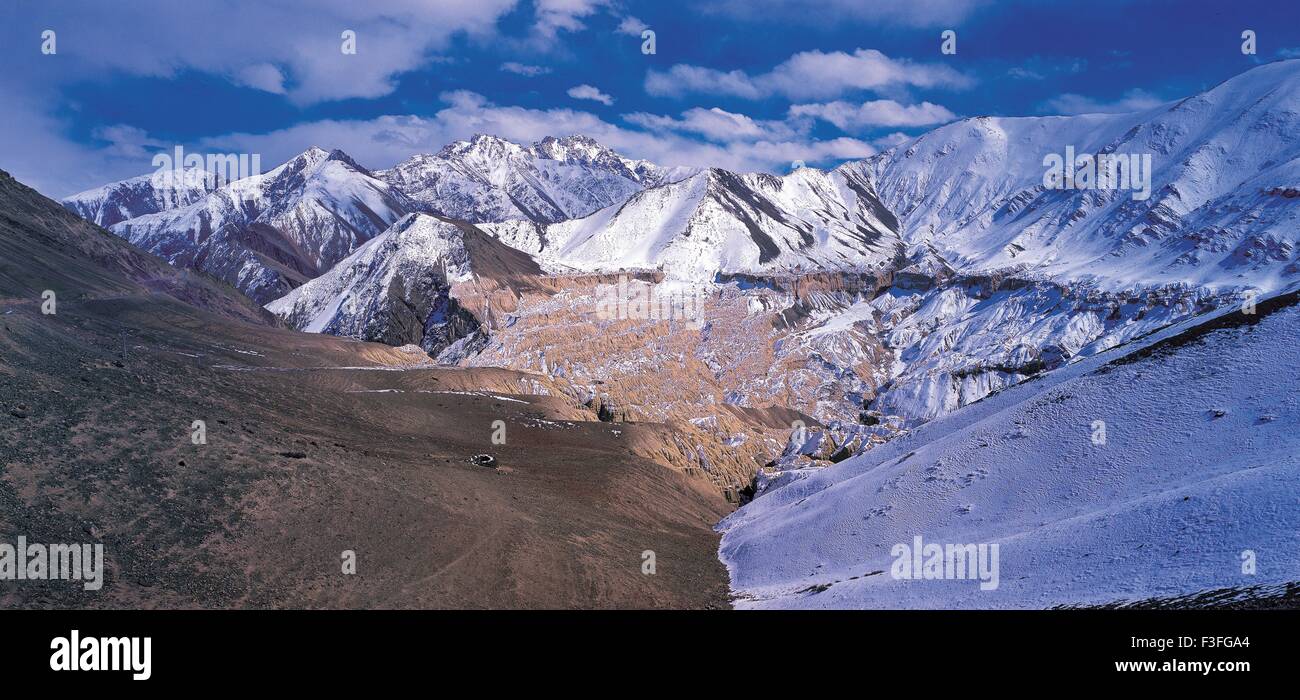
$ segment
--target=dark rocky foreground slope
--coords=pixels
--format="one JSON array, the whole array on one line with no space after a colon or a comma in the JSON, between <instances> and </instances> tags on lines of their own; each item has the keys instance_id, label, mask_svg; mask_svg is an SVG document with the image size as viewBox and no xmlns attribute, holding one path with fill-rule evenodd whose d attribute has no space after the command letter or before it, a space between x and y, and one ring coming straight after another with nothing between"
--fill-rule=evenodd
<instances>
[{"instance_id":1,"label":"dark rocky foreground slope","mask_svg":"<svg viewBox=\"0 0 1300 700\"><path fill-rule=\"evenodd\" d=\"M423 353L285 330L233 290L198 274L177 270L76 217L0 172L0 542L103 543L107 570L103 590L90 593L74 582L0 581L0 606L27 607L724 607L727 575L715 556L717 539L710 529L727 507L711 488L629 451L633 441L655 439L655 425L608 425L549 392L547 377L487 368L462 370L422 366ZM57 314L41 314L43 291L57 292ZM493 421L506 423L506 445L492 444ZM343 551L356 552L356 574L342 574ZM206 423L206 445L191 443L195 420ZM655 574L642 573L644 551L655 552ZM495 456L494 468L470 462L478 452Z\"/></svg>"}]
</instances>

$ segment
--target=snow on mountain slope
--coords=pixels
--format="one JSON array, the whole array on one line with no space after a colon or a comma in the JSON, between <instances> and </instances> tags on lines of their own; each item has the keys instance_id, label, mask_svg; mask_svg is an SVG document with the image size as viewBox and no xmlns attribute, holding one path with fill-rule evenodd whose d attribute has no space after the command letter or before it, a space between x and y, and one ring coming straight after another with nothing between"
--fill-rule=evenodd
<instances>
[{"instance_id":1,"label":"snow on mountain slope","mask_svg":"<svg viewBox=\"0 0 1300 700\"><path fill-rule=\"evenodd\" d=\"M215 176L200 168L189 168L179 171L164 171L116 182L69 196L61 201L62 206L83 218L105 228L128 219L189 205L200 200L216 187Z\"/></svg>"},{"instance_id":2,"label":"snow on mountain slope","mask_svg":"<svg viewBox=\"0 0 1300 700\"><path fill-rule=\"evenodd\" d=\"M882 317L876 328L895 356L893 372L870 406L884 415L900 415L909 426L926 421L1037 374L1108 349L1234 298L1232 294L1215 294L1203 288L1177 284L1126 295L1106 294L1093 285L958 277L951 283L923 291L894 287L868 304Z\"/></svg>"},{"instance_id":3,"label":"snow on mountain slope","mask_svg":"<svg viewBox=\"0 0 1300 700\"><path fill-rule=\"evenodd\" d=\"M1300 233L1295 225L1299 201L1285 196L1300 180L1300 59L1259 66L1198 95L1135 114L1016 118L979 117L944 126L864 162L842 167L867 170L883 202L900 218L903 238L910 243L928 242L957 269L971 272L1010 269L1037 276L1076 280L1094 277L1116 290L1130 285L1184 282L1215 286L1253 286L1261 290L1275 289L1297 274L1296 256ZM1044 157L1065 154L1068 146L1077 153L1151 156L1150 198L1142 200L1126 189L1046 189Z\"/></svg>"},{"instance_id":4,"label":"snow on mountain slope","mask_svg":"<svg viewBox=\"0 0 1300 700\"><path fill-rule=\"evenodd\" d=\"M585 136L548 137L528 148L494 136L480 134L467 141L453 142L434 155L418 155L390 169L376 172L376 176L406 193L422 211L476 223L515 220L552 223L586 215L605 206L620 203L641 189L690 174L679 169L663 169L646 161L627 159Z\"/></svg>"},{"instance_id":5,"label":"snow on mountain slope","mask_svg":"<svg viewBox=\"0 0 1300 700\"><path fill-rule=\"evenodd\" d=\"M673 278L708 282L720 274L784 273L878 268L891 264L902 251L893 216L879 203L865 178L855 171L824 172L806 167L784 177L762 174L738 174L714 168L682 180L641 191L625 202L598 211L585 218L544 226L526 222L510 222L482 227L507 244L534 255L551 270L570 271L662 270Z\"/></svg>"},{"instance_id":6,"label":"snow on mountain slope","mask_svg":"<svg viewBox=\"0 0 1300 700\"><path fill-rule=\"evenodd\" d=\"M478 304L467 310L455 290L457 284L473 282L477 288L479 278L501 278L540 272L526 255L507 248L468 224L454 223L424 214L407 214L328 272L267 305L268 309L299 330L358 338L397 346L415 344L436 356L459 341L462 347L481 340Z\"/></svg>"},{"instance_id":7,"label":"snow on mountain slope","mask_svg":"<svg viewBox=\"0 0 1300 700\"><path fill-rule=\"evenodd\" d=\"M910 252L895 273L895 284L876 299L847 300L812 319L830 329L869 308L868 318L851 321L879 336L896 360L869 400L869 409L915 426L1039 373L1100 351L1241 296L1248 289L1267 293L1300 278L1300 190L1296 186L1300 135L1300 60L1258 67L1199 95L1138 114L1006 119L978 118L945 126L869 161L843 165L836 171L859 173L872 182L897 219ZM1044 158L1071 147L1078 152L1152 155L1151 198L1142 201L1126 190L1049 190L1043 186ZM820 331L814 324L797 341Z\"/></svg>"},{"instance_id":8,"label":"snow on mountain slope","mask_svg":"<svg viewBox=\"0 0 1300 700\"><path fill-rule=\"evenodd\" d=\"M315 147L266 173L231 182L190 205L130 219L112 226L112 232L176 265L194 267L225 280L261 303L269 302L328 269L407 212L412 204L398 191L376 178L340 151L328 152Z\"/></svg>"},{"instance_id":9,"label":"snow on mountain slope","mask_svg":"<svg viewBox=\"0 0 1300 700\"><path fill-rule=\"evenodd\" d=\"M1300 375L1288 370L1300 362L1300 298L1292 292L1259 305L1256 315L1246 316L1237 306L1177 324L1158 333L998 393L849 460L772 489L721 522L721 554L744 607L989 608L1092 604L1300 580L1300 559L1295 558L1300 489ZM912 545L917 535L930 544L998 544L997 588L983 591L976 580L894 578L895 545ZM1257 558L1256 573L1243 573L1243 551ZM1098 444L1099 421L1104 421L1105 438Z\"/></svg>"}]
</instances>

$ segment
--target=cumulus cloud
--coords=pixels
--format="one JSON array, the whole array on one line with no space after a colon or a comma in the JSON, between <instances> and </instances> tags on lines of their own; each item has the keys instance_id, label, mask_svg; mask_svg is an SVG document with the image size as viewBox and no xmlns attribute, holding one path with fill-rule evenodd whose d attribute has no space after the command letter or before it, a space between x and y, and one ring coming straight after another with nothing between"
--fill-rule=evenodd
<instances>
[{"instance_id":1,"label":"cumulus cloud","mask_svg":"<svg viewBox=\"0 0 1300 700\"><path fill-rule=\"evenodd\" d=\"M1073 93L1062 94L1043 103L1040 107L1041 112L1046 113L1070 115L1090 113L1127 113L1143 111L1164 104L1166 101L1151 93L1138 89L1132 89L1123 94L1118 100L1104 101Z\"/></svg>"},{"instance_id":2,"label":"cumulus cloud","mask_svg":"<svg viewBox=\"0 0 1300 700\"><path fill-rule=\"evenodd\" d=\"M617 32L633 36L640 37L643 31L650 27L641 20L631 15L622 18L617 28Z\"/></svg>"},{"instance_id":3,"label":"cumulus cloud","mask_svg":"<svg viewBox=\"0 0 1300 700\"><path fill-rule=\"evenodd\" d=\"M903 105L893 100L883 99L858 104L839 101L826 103L793 105L789 112L794 117L805 116L824 120L847 132L857 132L880 127L914 127L945 123L956 119L956 115L943 106L927 102L911 105Z\"/></svg>"},{"instance_id":4,"label":"cumulus cloud","mask_svg":"<svg viewBox=\"0 0 1300 700\"><path fill-rule=\"evenodd\" d=\"M602 92L597 88L587 84L583 84L569 89L567 93L571 98L582 100L589 100L599 102L607 106L611 106L615 100L611 96Z\"/></svg>"},{"instance_id":5,"label":"cumulus cloud","mask_svg":"<svg viewBox=\"0 0 1300 700\"><path fill-rule=\"evenodd\" d=\"M748 99L760 99L776 95L792 99L829 99L853 91L905 87L928 88L965 88L972 84L971 79L946 65L918 63L902 59L893 59L874 49L857 49L853 53L808 51L795 54L769 72L756 75L737 70L727 72L705 67L678 63L666 71L649 71L644 87L650 95L675 97L696 93L733 96Z\"/></svg>"},{"instance_id":6,"label":"cumulus cloud","mask_svg":"<svg viewBox=\"0 0 1300 700\"><path fill-rule=\"evenodd\" d=\"M672 131L697 134L711 140L723 142L753 140L782 140L795 138L801 135L791 125L778 121L759 121L742 114L729 112L716 107L711 109L693 108L683 112L680 118L644 113L623 114L624 121L655 131Z\"/></svg>"},{"instance_id":7,"label":"cumulus cloud","mask_svg":"<svg viewBox=\"0 0 1300 700\"><path fill-rule=\"evenodd\" d=\"M887 150L894 147L912 140L914 137L908 135L902 132L894 132L883 136L879 137L871 141L873 145L883 150Z\"/></svg>"},{"instance_id":8,"label":"cumulus cloud","mask_svg":"<svg viewBox=\"0 0 1300 700\"><path fill-rule=\"evenodd\" d=\"M106 156L133 159L151 159L159 150L168 147L162 142L152 138L142 129L132 126L122 124L95 128L92 132L92 139L106 143L102 150Z\"/></svg>"},{"instance_id":9,"label":"cumulus cloud","mask_svg":"<svg viewBox=\"0 0 1300 700\"><path fill-rule=\"evenodd\" d=\"M877 149L864 141L846 137L824 140L765 138L719 144L705 142L669 131L647 131L624 128L607 122L590 113L571 109L540 109L497 105L475 92L455 91L439 96L445 106L432 116L390 115L368 120L328 120L312 122L262 134L236 133L206 139L195 147L213 151L261 153L264 164L283 162L312 144L343 149L369 168L389 167L417 153L437 152L444 144L480 133L494 134L519 143L532 143L550 135L585 134L630 157L647 159L665 166L720 167L738 171L785 172L794 160L816 163L870 157Z\"/></svg>"},{"instance_id":10,"label":"cumulus cloud","mask_svg":"<svg viewBox=\"0 0 1300 700\"><path fill-rule=\"evenodd\" d=\"M507 62L500 65L500 71L512 73L528 77L534 77L551 73L552 69L548 67L524 64L516 62Z\"/></svg>"},{"instance_id":11,"label":"cumulus cloud","mask_svg":"<svg viewBox=\"0 0 1300 700\"><path fill-rule=\"evenodd\" d=\"M67 125L63 120L49 116L46 110L49 99L45 94L8 91L0 84L0 92L4 93L4 128L0 130L0 152L3 156L2 168L24 183L49 196L61 197L100 185L107 181L146 173L152 170L151 155L168 146L150 138L144 130L128 125L112 125L92 130L90 144L74 143L65 137Z\"/></svg>"},{"instance_id":12,"label":"cumulus cloud","mask_svg":"<svg viewBox=\"0 0 1300 700\"><path fill-rule=\"evenodd\" d=\"M190 70L218 76L242 86L285 95L298 104L350 98L375 98L392 92L398 75L425 65L457 35L487 36L495 32L497 21L514 7L518 0L396 0L379 4L345 0L283 1L247 3L234 13L225 3L193 3L170 0L134 0L127 12L119 5L98 0L68 0L59 4L63 20L57 23L61 59L32 66L46 83L72 83L114 74L169 78ZM0 31L8 44L38 36L50 20L43 12L13 13ZM341 33L347 28L356 32L357 55L343 55ZM16 60L40 60L19 55Z\"/></svg>"},{"instance_id":13,"label":"cumulus cloud","mask_svg":"<svg viewBox=\"0 0 1300 700\"><path fill-rule=\"evenodd\" d=\"M608 0L534 0L536 20L534 28L538 36L545 40L554 40L561 31L576 32L585 29L585 19L609 4Z\"/></svg>"},{"instance_id":14,"label":"cumulus cloud","mask_svg":"<svg viewBox=\"0 0 1300 700\"><path fill-rule=\"evenodd\" d=\"M285 94L284 77L280 70L275 66L268 63L260 63L247 66L239 70L234 80L240 84L274 94Z\"/></svg>"}]
</instances>

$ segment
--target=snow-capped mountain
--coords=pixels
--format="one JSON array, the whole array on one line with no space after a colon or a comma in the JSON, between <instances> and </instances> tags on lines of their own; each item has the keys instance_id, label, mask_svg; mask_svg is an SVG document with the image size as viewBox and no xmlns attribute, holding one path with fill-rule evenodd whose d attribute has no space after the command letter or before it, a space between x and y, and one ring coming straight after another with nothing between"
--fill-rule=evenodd
<instances>
[{"instance_id":1,"label":"snow-capped mountain","mask_svg":"<svg viewBox=\"0 0 1300 700\"><path fill-rule=\"evenodd\" d=\"M198 203L118 223L113 229L174 261L217 273L264 302L321 273L407 211L422 210L480 223L480 229L554 273L652 271L693 283L726 284L731 277L868 274L881 280L800 293L784 315L792 334L776 348L818 358L840 376L857 378L844 396L818 395L825 419L855 416L863 407L915 426L1037 374L1097 353L1218 304L1250 287L1264 293L1296 278L1300 225L1300 60L1258 67L1197 96L1135 114L970 119L945 126L877 156L827 171L803 169L782 177L712 169L682 173L627 159L584 137L549 138L527 147L487 135L451 144L436 155L419 156L373 177L345 157L304 154L294 185L272 186L254 178L225 186ZM1127 189L1049 188L1045 162L1072 154L1126 158ZM345 306L323 324L293 316L299 326L384 339L372 320L348 319Z\"/></svg>"},{"instance_id":2,"label":"snow-capped mountain","mask_svg":"<svg viewBox=\"0 0 1300 700\"><path fill-rule=\"evenodd\" d=\"M269 172L228 183L191 204L123 221L110 227L114 233L176 265L195 267L230 283L259 302L266 303L327 270L409 211L412 206L403 194L372 175L341 151L330 152L314 147Z\"/></svg>"},{"instance_id":3,"label":"snow-capped mountain","mask_svg":"<svg viewBox=\"0 0 1300 700\"><path fill-rule=\"evenodd\" d=\"M1134 114L1015 118L980 117L946 125L863 163L886 206L900 218L903 238L910 243L928 242L955 268L969 272L1014 269L1024 275L1077 280L1095 278L1111 289L1176 282L1273 289L1295 273L1300 211L1294 198L1300 171L1300 60L1262 65L1201 94ZM1075 153L1119 157L1140 165L1149 156L1150 173L1146 199L1130 180L1130 189L1050 189L1045 186L1045 158L1066 155L1069 148Z\"/></svg>"},{"instance_id":4,"label":"snow-capped mountain","mask_svg":"<svg viewBox=\"0 0 1300 700\"><path fill-rule=\"evenodd\" d=\"M200 168L188 168L183 170L159 172L113 183L72 195L60 201L63 206L84 219L106 228L123 221L145 215L186 206L199 201L216 187L216 180L212 173Z\"/></svg>"},{"instance_id":5,"label":"snow-capped mountain","mask_svg":"<svg viewBox=\"0 0 1300 700\"><path fill-rule=\"evenodd\" d=\"M897 358L872 400L871 409L917 424L954 410L1042 371L1103 351L1183 318L1241 297L1248 289L1263 294L1300 277L1300 204L1294 184L1300 177L1300 61L1285 61L1257 68L1196 96L1136 114L1006 119L976 118L945 126L870 160L843 168L866 171L886 205L898 216L900 232L911 255L885 294L823 314L826 325L850 315L881 339ZM1071 147L1076 153L1151 156L1150 197L1136 199L1132 190L1071 190L1046 188L1044 160Z\"/></svg>"},{"instance_id":6,"label":"snow-capped mountain","mask_svg":"<svg viewBox=\"0 0 1300 700\"><path fill-rule=\"evenodd\" d=\"M487 225L482 228L512 246L536 256L548 269L605 272L623 270L660 270L674 278L709 281L719 275L806 272L884 267L903 252L893 215L880 203L863 171L847 168L826 172L805 167L783 177L765 174L743 174L712 168L675 182L646 189L627 200L580 219L545 226L526 221Z\"/></svg>"},{"instance_id":7,"label":"snow-capped mountain","mask_svg":"<svg viewBox=\"0 0 1300 700\"><path fill-rule=\"evenodd\" d=\"M477 296L498 281L541 273L529 257L503 245L467 223L446 221L426 214L408 214L321 276L267 305L267 309L285 319L291 326L309 332L320 332L395 345L418 345L435 357L452 347L454 355L482 340L480 325L489 319L477 302L470 308L456 285L469 284Z\"/></svg>"},{"instance_id":8,"label":"snow-capped mountain","mask_svg":"<svg viewBox=\"0 0 1300 700\"><path fill-rule=\"evenodd\" d=\"M1152 597L1175 597L1212 590L1285 584L1300 579L1300 566L1293 554L1300 512L1294 505L1300 465L1298 374L1277 369L1300 363L1300 308L1292 291L1246 315L1238 305L1191 320L1007 390L850 459L775 486L723 521L720 556L727 565L742 607L852 608L1040 608L1064 604L1105 604ZM943 576L950 547L999 547L997 564L988 559L987 577L965 568L961 579ZM939 548L938 569L931 567L932 549L913 553L916 539ZM1241 565L1245 551L1270 565L1248 570Z\"/></svg>"},{"instance_id":9,"label":"snow-capped mountain","mask_svg":"<svg viewBox=\"0 0 1300 700\"><path fill-rule=\"evenodd\" d=\"M551 223L584 216L606 206L620 203L641 189L687 175L692 171L662 168L646 161L628 159L585 136L549 137L527 147L493 136L479 134L468 140L451 143L435 155L420 154L390 169L376 172L376 176L407 194L421 211L476 223L515 220Z\"/></svg>"}]
</instances>

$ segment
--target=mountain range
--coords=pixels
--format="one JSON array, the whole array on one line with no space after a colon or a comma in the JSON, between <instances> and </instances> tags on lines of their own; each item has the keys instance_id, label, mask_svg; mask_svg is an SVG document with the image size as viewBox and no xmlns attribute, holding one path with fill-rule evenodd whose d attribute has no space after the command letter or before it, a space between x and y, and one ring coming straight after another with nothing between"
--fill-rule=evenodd
<instances>
[{"instance_id":1,"label":"mountain range","mask_svg":"<svg viewBox=\"0 0 1300 700\"><path fill-rule=\"evenodd\" d=\"M692 172L688 169L660 167L646 161L628 159L585 136L549 137L527 147L491 135L479 134L469 140L450 143L435 155L417 155L375 175L407 195L418 211L475 223L523 220L546 224L582 217L600 209L621 202L642 189L678 179Z\"/></svg>"},{"instance_id":2,"label":"mountain range","mask_svg":"<svg viewBox=\"0 0 1300 700\"><path fill-rule=\"evenodd\" d=\"M270 172L215 188L193 173L177 189L152 190L139 178L70 197L63 205L177 265L193 267L229 282L298 328L421 346L437 355L469 335L483 336L484 311L456 303L451 275L478 279L461 238L493 239L531 259L540 276L561 279L584 275L650 273L703 287L846 274L877 281L798 297L782 316L799 328L792 341L841 344L816 353L840 378L859 377L819 417L850 418L857 403L912 424L930 419L1069 359L1098 352L1232 297L1278 289L1298 275L1296 195L1300 187L1300 61L1281 61L1252 70L1198 95L1133 114L967 119L948 124L873 157L826 171L804 167L784 176L661 167L622 156L584 136L548 138L526 147L483 134L381 171L369 171L341 152L313 148ZM1126 188L1054 187L1047 175L1050 158L1076 153L1123 160L1133 169ZM463 319L443 332L449 302ZM414 311L394 314L393 298ZM869 342L840 331L870 334Z\"/></svg>"},{"instance_id":3,"label":"mountain range","mask_svg":"<svg viewBox=\"0 0 1300 700\"><path fill-rule=\"evenodd\" d=\"M781 175L664 167L625 157L584 136L551 137L527 146L483 134L377 172L342 153L313 148L267 173L215 187L202 173L187 173L174 188L137 178L69 197L63 206L175 265L226 281L294 329L387 344L477 372L512 371L607 422L664 426L663 438L628 449L709 483L742 509L722 523L722 557L744 606L760 607L898 605L980 607L1112 602L1137 593L1172 596L1247 583L1216 568L1254 532L1260 549L1276 554L1295 519L1276 515L1270 489L1294 474L1293 443L1276 428L1294 413L1267 379L1277 368L1252 365L1241 387L1216 375L1216 361L1248 365L1256 353L1287 357L1300 260L1300 59L1262 65L1197 95L1129 114L959 119L864 160ZM1000 542L1033 586L1010 582L999 596L972 599L969 587L935 587L923 594L865 579L882 571L878 547L921 530L967 541ZM1083 527L1082 548L1098 558L1116 544L1108 522L1153 543L1157 556L1070 578L1072 527ZM1211 532L1216 502L1229 505L1246 529L1188 559L1177 528ZM1086 433L1100 419L1136 448L1125 457L1089 448ZM1172 458L1161 447L1191 434L1212 435ZM1268 585L1298 579L1300 572L1283 567L1266 576ZM1228 424L1252 441L1234 458ZM1267 324L1249 318L1257 302L1269 306Z\"/></svg>"}]
</instances>

